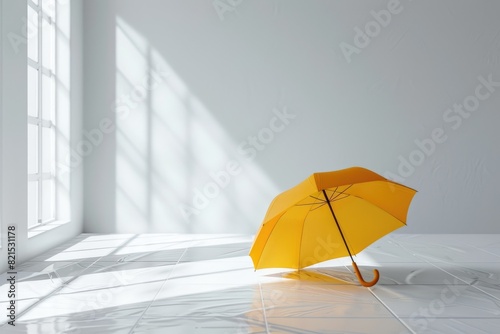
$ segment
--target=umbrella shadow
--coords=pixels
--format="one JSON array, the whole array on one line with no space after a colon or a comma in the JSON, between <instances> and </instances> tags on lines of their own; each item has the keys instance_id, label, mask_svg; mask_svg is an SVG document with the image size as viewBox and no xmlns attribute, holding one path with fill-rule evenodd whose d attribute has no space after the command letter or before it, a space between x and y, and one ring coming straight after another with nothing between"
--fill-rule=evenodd
<instances>
[{"instance_id":1,"label":"umbrella shadow","mask_svg":"<svg viewBox=\"0 0 500 334\"><path fill-rule=\"evenodd\" d=\"M280 273L271 274L265 276L297 280L307 282L322 283L342 285L358 285L356 281L352 278L352 273L346 268L342 270L338 268L310 268L306 269L302 269Z\"/></svg>"}]
</instances>

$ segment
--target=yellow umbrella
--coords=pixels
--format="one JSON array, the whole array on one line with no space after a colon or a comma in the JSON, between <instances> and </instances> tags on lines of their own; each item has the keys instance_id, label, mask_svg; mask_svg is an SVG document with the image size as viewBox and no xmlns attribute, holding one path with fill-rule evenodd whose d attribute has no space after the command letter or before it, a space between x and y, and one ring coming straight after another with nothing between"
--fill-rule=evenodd
<instances>
[{"instance_id":1,"label":"yellow umbrella","mask_svg":"<svg viewBox=\"0 0 500 334\"><path fill-rule=\"evenodd\" d=\"M378 269L374 269L374 278L370 283L364 280L352 256L360 252L375 241L394 230L405 225L408 208L416 191L410 188L387 179L369 170L359 167L329 172L315 173L296 186L278 195L269 206L267 213L253 244L250 253L255 269L280 267L299 269L324 261L349 255L357 277L363 286L373 286L378 281L379 275Z\"/></svg>"}]
</instances>

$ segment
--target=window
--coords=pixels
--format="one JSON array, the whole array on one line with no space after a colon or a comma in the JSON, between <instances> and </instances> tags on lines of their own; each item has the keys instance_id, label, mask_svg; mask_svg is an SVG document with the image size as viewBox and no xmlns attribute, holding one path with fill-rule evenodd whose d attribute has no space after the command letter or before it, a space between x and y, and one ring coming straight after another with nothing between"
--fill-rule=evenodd
<instances>
[{"instance_id":1,"label":"window","mask_svg":"<svg viewBox=\"0 0 500 334\"><path fill-rule=\"evenodd\" d=\"M28 0L27 13L27 44L28 54L27 65L28 99L27 103L28 165L28 229L43 224L56 220L57 201L56 148L57 117L56 102L56 82L57 78L56 67L56 11L55 0Z\"/></svg>"}]
</instances>

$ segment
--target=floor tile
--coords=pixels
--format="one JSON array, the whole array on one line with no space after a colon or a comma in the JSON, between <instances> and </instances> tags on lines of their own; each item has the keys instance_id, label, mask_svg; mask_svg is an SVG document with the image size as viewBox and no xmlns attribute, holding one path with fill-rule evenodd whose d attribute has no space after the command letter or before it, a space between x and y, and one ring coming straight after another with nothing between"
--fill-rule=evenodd
<instances>
[{"instance_id":1,"label":"floor tile","mask_svg":"<svg viewBox=\"0 0 500 334\"><path fill-rule=\"evenodd\" d=\"M17 267L17 326L13 328L0 321L0 333L190 333L432 333L494 333L500 324L500 235L419 235L391 234L375 242L355 257L364 278L370 281L374 267L380 271L380 282L371 288L360 287L348 257L326 261L301 270L271 268L255 271L248 255L254 236L229 234L219 235L156 234L146 235L83 234ZM8 307L6 273L0 275L0 309Z\"/></svg>"},{"instance_id":2,"label":"floor tile","mask_svg":"<svg viewBox=\"0 0 500 334\"><path fill-rule=\"evenodd\" d=\"M215 246L203 246L191 247L187 249L180 260L182 262L200 261L207 260L240 257L244 257L248 256L249 250L247 245L236 244L230 245L228 244L223 247Z\"/></svg>"},{"instance_id":3,"label":"floor tile","mask_svg":"<svg viewBox=\"0 0 500 334\"><path fill-rule=\"evenodd\" d=\"M426 318L418 317L409 319L405 318L401 319L404 323L416 333L421 334L468 334L472 333L477 334L488 334L497 333L500 326L500 318L486 318L436 318L430 317Z\"/></svg>"},{"instance_id":4,"label":"floor tile","mask_svg":"<svg viewBox=\"0 0 500 334\"><path fill-rule=\"evenodd\" d=\"M155 282L162 282L167 279L172 271L174 266L169 264L165 264L160 262L123 262L117 263L99 262L94 264L81 273L81 275L67 284L63 291L69 291L73 292L84 291L90 291L95 289L99 289L104 286L108 288L123 286L132 286L144 283Z\"/></svg>"},{"instance_id":5,"label":"floor tile","mask_svg":"<svg viewBox=\"0 0 500 334\"><path fill-rule=\"evenodd\" d=\"M168 280L177 281L184 284L243 284L250 284L257 283L257 276L249 259L245 257L239 258L211 260L196 262L185 262L177 264Z\"/></svg>"},{"instance_id":6,"label":"floor tile","mask_svg":"<svg viewBox=\"0 0 500 334\"><path fill-rule=\"evenodd\" d=\"M169 248L166 244L163 249L152 251L139 251L136 249L132 251L126 247L122 248L122 249L111 254L105 255L99 258L99 262L132 262L136 261L145 262L163 262L167 263L172 264L178 263L185 252L186 252L187 248Z\"/></svg>"},{"instance_id":7,"label":"floor tile","mask_svg":"<svg viewBox=\"0 0 500 334\"><path fill-rule=\"evenodd\" d=\"M297 281L295 282L289 282L266 284L262 284L262 296L266 312L267 318L284 318L288 317L293 318L326 317L330 318L335 317L367 317L371 318L378 317L394 317L366 288L352 285L337 285Z\"/></svg>"},{"instance_id":8,"label":"floor tile","mask_svg":"<svg viewBox=\"0 0 500 334\"><path fill-rule=\"evenodd\" d=\"M404 284L443 284L444 280L452 281L454 277L434 264L424 262L422 263L384 263L383 265L375 267L365 266L358 266L365 280L370 280L373 275L372 269L379 269L380 278L377 285ZM348 266L355 283L357 283L353 268Z\"/></svg>"},{"instance_id":9,"label":"floor tile","mask_svg":"<svg viewBox=\"0 0 500 334\"><path fill-rule=\"evenodd\" d=\"M160 294L145 313L144 318L161 318L167 315L175 317L225 317L242 316L249 312L262 312L262 304L259 286L257 285L234 286L226 289L215 289L211 291L191 293L198 288L188 285L184 287L185 294L178 294L177 296L166 298L161 298L164 294ZM168 283L163 289L168 290Z\"/></svg>"},{"instance_id":10,"label":"floor tile","mask_svg":"<svg viewBox=\"0 0 500 334\"><path fill-rule=\"evenodd\" d=\"M474 283L473 282L472 286L477 289L489 295L494 297L500 301L500 284L492 284L481 281L478 281Z\"/></svg>"},{"instance_id":11,"label":"floor tile","mask_svg":"<svg viewBox=\"0 0 500 334\"><path fill-rule=\"evenodd\" d=\"M426 262L420 258L415 256L412 252L397 244L384 243L380 244L372 245L355 256L354 260L359 264L376 265L384 263L392 263L413 262L411 263L420 262Z\"/></svg>"},{"instance_id":12,"label":"floor tile","mask_svg":"<svg viewBox=\"0 0 500 334\"><path fill-rule=\"evenodd\" d=\"M162 334L166 333L173 334L185 334L189 333L196 334L245 334L249 333L256 334L263 334L268 333L264 322L254 320L243 317L223 317L219 318L201 317L162 317L164 318L145 319L141 319L138 325L132 333L145 333Z\"/></svg>"},{"instance_id":13,"label":"floor tile","mask_svg":"<svg viewBox=\"0 0 500 334\"><path fill-rule=\"evenodd\" d=\"M500 265L496 263L480 262L461 262L459 263L450 264L446 263L434 263L435 267L436 266L457 278L464 281L469 284L472 284L478 281L483 282L489 284L500 285Z\"/></svg>"},{"instance_id":14,"label":"floor tile","mask_svg":"<svg viewBox=\"0 0 500 334\"><path fill-rule=\"evenodd\" d=\"M18 322L14 328L6 328L4 333L25 333L48 334L60 333L91 334L125 334L129 333L131 328L135 325L137 319L115 319L111 318L99 319L82 320L67 318L59 318L52 318L22 322Z\"/></svg>"},{"instance_id":15,"label":"floor tile","mask_svg":"<svg viewBox=\"0 0 500 334\"><path fill-rule=\"evenodd\" d=\"M404 246L415 256L431 263L449 263L472 262L497 262L500 266L500 257L474 247L457 247L444 245L434 246Z\"/></svg>"},{"instance_id":16,"label":"floor tile","mask_svg":"<svg viewBox=\"0 0 500 334\"><path fill-rule=\"evenodd\" d=\"M466 284L460 285L455 282L446 282L449 284L437 285L382 285L372 288L373 293L398 317L411 317L426 316L438 318L454 318L473 317L496 318L500 317L500 300L494 298Z\"/></svg>"},{"instance_id":17,"label":"floor tile","mask_svg":"<svg viewBox=\"0 0 500 334\"><path fill-rule=\"evenodd\" d=\"M368 318L364 319L350 317L344 318L305 317L297 318L284 317L282 318L268 318L269 333L293 333L300 334L307 333L324 334L367 333L402 334L409 334L412 332L396 318Z\"/></svg>"},{"instance_id":18,"label":"floor tile","mask_svg":"<svg viewBox=\"0 0 500 334\"><path fill-rule=\"evenodd\" d=\"M37 303L40 299L18 299L15 304L16 317L20 314ZM0 310L2 310L2 315L0 318L0 326L4 325L4 328L0 327L0 332L3 333L5 328L10 328L10 326L6 323L11 320L13 320L7 317L7 314L10 314L10 311L7 311L7 307L11 307L10 301L4 301L0 303ZM18 317L15 322L17 322Z\"/></svg>"},{"instance_id":19,"label":"floor tile","mask_svg":"<svg viewBox=\"0 0 500 334\"><path fill-rule=\"evenodd\" d=\"M115 312L124 313L123 318L129 317L131 312L139 316L152 301L163 284L163 282L155 282L128 286L108 287L104 282L100 288L86 291L75 292L70 288L63 288L58 294L50 296L39 302L35 308L31 309L19 318L20 321L28 321L53 317L70 317L73 319L88 320L103 317L108 317L110 312L114 314Z\"/></svg>"}]
</instances>

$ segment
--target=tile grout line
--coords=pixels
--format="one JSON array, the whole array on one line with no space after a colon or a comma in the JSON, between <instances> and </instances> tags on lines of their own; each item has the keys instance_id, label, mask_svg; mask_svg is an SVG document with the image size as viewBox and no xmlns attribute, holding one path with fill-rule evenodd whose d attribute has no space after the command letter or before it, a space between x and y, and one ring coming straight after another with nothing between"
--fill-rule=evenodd
<instances>
[{"instance_id":1,"label":"tile grout line","mask_svg":"<svg viewBox=\"0 0 500 334\"><path fill-rule=\"evenodd\" d=\"M489 251L489 250L475 246L476 245L469 245L472 247L483 252L490 254L494 256L499 257L499 262L500 260L500 256L497 254Z\"/></svg>"},{"instance_id":2,"label":"tile grout line","mask_svg":"<svg viewBox=\"0 0 500 334\"><path fill-rule=\"evenodd\" d=\"M264 304L262 291L260 279L259 281L259 287L261 300L263 312L264 317L264 321L266 328L266 333L269 334L270 334L267 318L266 309Z\"/></svg>"},{"instance_id":3,"label":"tile grout line","mask_svg":"<svg viewBox=\"0 0 500 334\"><path fill-rule=\"evenodd\" d=\"M87 267L81 270L79 274L73 277L66 282L64 282L59 286L57 287L48 294L42 297L37 301L36 302L17 314L16 315L16 321L23 316L29 311L33 309L34 307L39 306L39 304L43 302L50 297L51 297L58 294L57 293L77 278L81 276L79 275L82 273L99 260L96 260ZM52 280L51 275L47 274L51 280Z\"/></svg>"},{"instance_id":4,"label":"tile grout line","mask_svg":"<svg viewBox=\"0 0 500 334\"><path fill-rule=\"evenodd\" d=\"M28 312L50 297L57 295L57 291L58 292L69 285L72 282L78 278L87 270L104 257L103 255L95 260L73 277L69 279L69 280L65 282L63 281L61 285L57 287L48 294L44 296L34 303L18 314L16 314L16 321ZM123 247L138 236L134 234L130 239L126 241L115 249L109 254L105 256L108 256L114 253ZM52 282L52 277L49 272L47 274ZM0 328L3 327L4 323ZM62 252L56 253L58 254ZM46 261L42 261L42 263ZM77 264L77 262L73 264Z\"/></svg>"},{"instance_id":5,"label":"tile grout line","mask_svg":"<svg viewBox=\"0 0 500 334\"><path fill-rule=\"evenodd\" d=\"M401 247L407 251L414 256L420 259L421 260L425 261L425 263L429 264L434 267L446 273L464 283L464 285L472 286L472 284L459 277L455 275L454 275L445 269L440 266L437 265L440 263L445 263L446 265L446 262L440 262L437 264L433 262L430 262L429 260L422 256L417 254L413 251L405 246L400 244L399 246Z\"/></svg>"},{"instance_id":6,"label":"tile grout line","mask_svg":"<svg viewBox=\"0 0 500 334\"><path fill-rule=\"evenodd\" d=\"M423 260L425 264L426 263L431 265L439 269L440 270L444 271L443 269L435 265L426 259L424 257L420 256L413 251L402 244L397 240L392 240L395 244L403 249L416 258L420 260ZM369 288L369 289L372 294L384 307L400 321L411 333L416 334L416 332L411 329L400 317L396 317L398 316L373 292L371 288ZM462 280L457 277L460 280L466 284L468 283ZM447 273L451 275L451 274L447 272Z\"/></svg>"},{"instance_id":7,"label":"tile grout line","mask_svg":"<svg viewBox=\"0 0 500 334\"><path fill-rule=\"evenodd\" d=\"M471 287L478 290L487 295L495 299L500 301L500 298L497 297L483 290L482 289L471 284L470 285Z\"/></svg>"},{"instance_id":8,"label":"tile grout line","mask_svg":"<svg viewBox=\"0 0 500 334\"><path fill-rule=\"evenodd\" d=\"M187 247L179 258L174 266L174 268L170 271L165 280L151 301L140 316L139 317L132 328L130 329L129 334L132 334L135 329L144 316L156 299L156 298L162 290L165 285L169 279L179 263L189 248L190 247Z\"/></svg>"},{"instance_id":9,"label":"tile grout line","mask_svg":"<svg viewBox=\"0 0 500 334\"><path fill-rule=\"evenodd\" d=\"M383 302L372 290L372 288L368 288L368 289L373 296L392 314L399 322L413 334L418 334L410 328L405 322L392 311L390 307Z\"/></svg>"},{"instance_id":10,"label":"tile grout line","mask_svg":"<svg viewBox=\"0 0 500 334\"><path fill-rule=\"evenodd\" d=\"M465 283L464 285L470 286L471 287L495 299L500 301L500 298L497 297L489 293L474 285L473 285L476 281L475 279L472 283L468 283L463 279L455 275L443 268L442 268L435 264L429 262L429 264L430 264L442 271L445 272L451 276Z\"/></svg>"},{"instance_id":11,"label":"tile grout line","mask_svg":"<svg viewBox=\"0 0 500 334\"><path fill-rule=\"evenodd\" d=\"M416 254L415 251L410 248L409 248L403 244L400 244L400 241L393 240L396 244L404 249L414 256L430 264L434 264L431 262L423 256ZM485 253L492 255L496 257L500 257L500 256L485 249L479 247L472 244L468 244L470 247ZM432 246L439 246L439 244L432 244ZM445 263L447 262L445 262L441 260L441 262ZM465 261L468 262L472 262L470 261Z\"/></svg>"},{"instance_id":12,"label":"tile grout line","mask_svg":"<svg viewBox=\"0 0 500 334\"><path fill-rule=\"evenodd\" d=\"M399 244L399 242L396 242L398 245L407 251L412 255L424 261L428 264L429 264L455 278L460 281L464 283L463 285L469 286L493 298L497 300L500 300L500 298L497 297L473 285L474 282L469 283L463 279L453 274L440 266L438 266L438 264L443 263L448 263L446 262L440 262L436 264L436 263L431 262L427 259L424 257L419 255L412 250L408 248L404 245L403 244ZM477 248L475 249L481 250L483 250L473 245L469 245L473 248ZM457 266L454 262L453 265ZM490 253L486 251L485 251L483 252ZM497 254L492 254L495 255Z\"/></svg>"},{"instance_id":13,"label":"tile grout line","mask_svg":"<svg viewBox=\"0 0 500 334\"><path fill-rule=\"evenodd\" d=\"M448 262L440 260L439 262L431 262L433 258L427 259L425 255L421 255L416 251L410 248L402 243L394 241L400 247L416 258L432 266L464 283L459 285L455 280L454 284L458 286L470 286L479 291L496 299L500 300L499 298L491 295L487 292L482 290L478 287L474 286L475 280L470 283L467 281L447 271L447 265L451 265L449 269L455 269L460 266L460 262ZM113 255L132 241L137 235L116 248L109 254L98 258L87 266L80 270L77 270L78 274L64 282L58 287L24 310L19 317L25 315L25 313L31 310L36 306L50 298L57 294L62 289L84 274L93 273L92 266L107 256ZM147 305L131 329L129 333L132 333L137 327L154 302L173 275L175 270L179 270L178 266L184 258L188 250L195 246L187 246L174 264L173 268L167 273L166 277L155 281L159 283L162 282L160 287L150 302L146 301L145 304ZM369 288L370 293L397 319L413 334L417 333L409 327L410 325L405 323L405 317L399 318L376 294L376 292ZM264 320L266 327L266 333L271 334L269 327L266 310L263 299L262 285L259 279L260 296L263 312ZM121 263L111 262L111 266L108 265L101 269L110 268ZM343 266L352 273L347 264ZM46 273L50 275L58 272ZM128 262L133 264L136 260ZM473 249L478 247L471 246ZM2 329L5 324L0 326ZM77 261L72 264L78 264ZM473 320L478 317L472 317Z\"/></svg>"}]
</instances>

